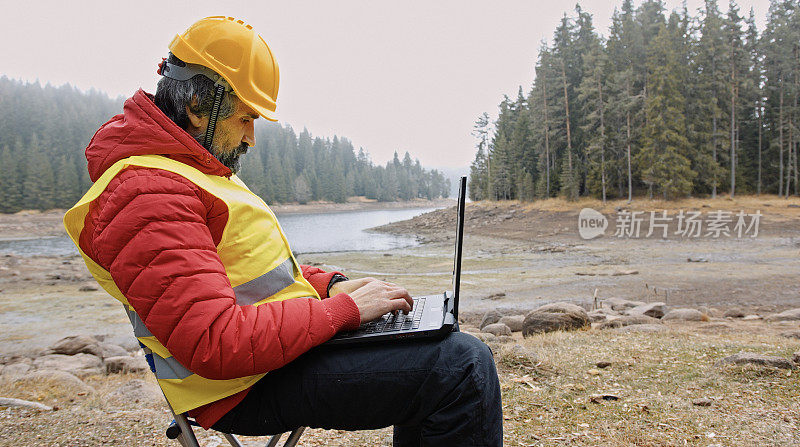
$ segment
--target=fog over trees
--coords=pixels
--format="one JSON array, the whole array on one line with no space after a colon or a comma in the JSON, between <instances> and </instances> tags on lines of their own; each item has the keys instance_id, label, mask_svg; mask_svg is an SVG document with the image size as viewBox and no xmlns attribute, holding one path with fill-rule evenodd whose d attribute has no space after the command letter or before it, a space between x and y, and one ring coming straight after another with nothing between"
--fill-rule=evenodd
<instances>
[{"instance_id":1,"label":"fog over trees","mask_svg":"<svg viewBox=\"0 0 800 447\"><path fill-rule=\"evenodd\" d=\"M25 209L70 208L92 184L88 176L84 151L90 139L99 126L122 111L122 99L112 99L98 91L82 92L68 85L57 87L13 80L3 76L0 80L0 212L9 213ZM239 174L252 190L269 203L324 201L343 202L350 196L362 196L381 201L390 201L449 196L450 183L440 171L424 169L408 152L401 156L397 154L385 165L375 165L362 147L357 151L348 139L336 136L329 138L313 137L306 128L298 134L288 125L258 122L256 129L257 146L242 157L242 170Z\"/></svg>"}]
</instances>

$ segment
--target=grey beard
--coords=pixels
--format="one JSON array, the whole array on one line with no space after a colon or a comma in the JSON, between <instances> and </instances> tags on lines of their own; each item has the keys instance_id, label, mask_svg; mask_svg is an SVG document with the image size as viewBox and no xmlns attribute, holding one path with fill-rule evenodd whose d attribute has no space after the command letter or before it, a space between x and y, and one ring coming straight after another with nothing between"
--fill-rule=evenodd
<instances>
[{"instance_id":1,"label":"grey beard","mask_svg":"<svg viewBox=\"0 0 800 447\"><path fill-rule=\"evenodd\" d=\"M246 153L249 147L246 143L241 143L235 150L225 153L220 153L216 147L212 145L211 154L215 156L223 165L227 167L235 174L240 170L240 162L239 160L240 156Z\"/></svg>"},{"instance_id":2,"label":"grey beard","mask_svg":"<svg viewBox=\"0 0 800 447\"><path fill-rule=\"evenodd\" d=\"M239 157L247 152L249 148L248 144L242 143L233 150L228 152L221 151L219 147L212 143L211 149L209 151L218 161L228 168L235 174L240 170L240 164ZM203 147L203 142L204 134L203 133L192 137Z\"/></svg>"}]
</instances>

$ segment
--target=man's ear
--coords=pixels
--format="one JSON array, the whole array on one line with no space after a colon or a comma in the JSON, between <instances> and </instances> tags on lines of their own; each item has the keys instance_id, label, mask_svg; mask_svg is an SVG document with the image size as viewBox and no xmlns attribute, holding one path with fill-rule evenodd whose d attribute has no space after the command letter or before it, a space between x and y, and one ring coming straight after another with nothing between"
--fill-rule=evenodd
<instances>
[{"instance_id":1,"label":"man's ear","mask_svg":"<svg viewBox=\"0 0 800 447\"><path fill-rule=\"evenodd\" d=\"M185 108L186 113L189 120L189 123L191 127L196 129L200 129L203 120L200 116L195 114L191 111L189 106L187 105Z\"/></svg>"}]
</instances>

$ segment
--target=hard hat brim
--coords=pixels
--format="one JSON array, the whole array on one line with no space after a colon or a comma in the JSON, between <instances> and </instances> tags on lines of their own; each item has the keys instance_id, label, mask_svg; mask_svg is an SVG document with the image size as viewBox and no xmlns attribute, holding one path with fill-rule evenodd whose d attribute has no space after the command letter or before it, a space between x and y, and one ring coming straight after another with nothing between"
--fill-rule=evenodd
<instances>
[{"instance_id":1,"label":"hard hat brim","mask_svg":"<svg viewBox=\"0 0 800 447\"><path fill-rule=\"evenodd\" d=\"M258 105L245 100L239 97L240 100L252 108L263 118L269 121L278 122L277 113Z\"/></svg>"}]
</instances>

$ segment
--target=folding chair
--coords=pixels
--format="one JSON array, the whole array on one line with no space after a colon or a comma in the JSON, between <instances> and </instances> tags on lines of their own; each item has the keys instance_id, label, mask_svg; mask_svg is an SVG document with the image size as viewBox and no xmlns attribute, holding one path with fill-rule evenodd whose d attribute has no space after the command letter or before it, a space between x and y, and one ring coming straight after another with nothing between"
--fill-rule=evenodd
<instances>
[{"instance_id":1,"label":"folding chair","mask_svg":"<svg viewBox=\"0 0 800 447\"><path fill-rule=\"evenodd\" d=\"M177 439L180 444L184 447L200 447L192 428L191 427L194 423L187 418L185 414L175 414L173 410L174 419L166 431L166 436L170 439ZM290 432L289 436L282 447L295 447L306 427L299 427ZM234 435L227 433L221 433L232 447L244 447ZM277 447L283 433L271 436L265 447Z\"/></svg>"},{"instance_id":2,"label":"folding chair","mask_svg":"<svg viewBox=\"0 0 800 447\"><path fill-rule=\"evenodd\" d=\"M166 435L168 439L175 439L184 447L200 447L191 425L199 426L193 421L189 420L186 413L176 414L165 395L166 402L174 418L166 430ZM306 427L299 427L291 431L283 447L295 447ZM145 357L151 371L155 376L155 364L153 360L152 355L146 347L140 342L139 344L145 352ZM243 447L239 440L232 434L220 432L232 447ZM284 433L282 433L271 436L265 447L277 447Z\"/></svg>"}]
</instances>

